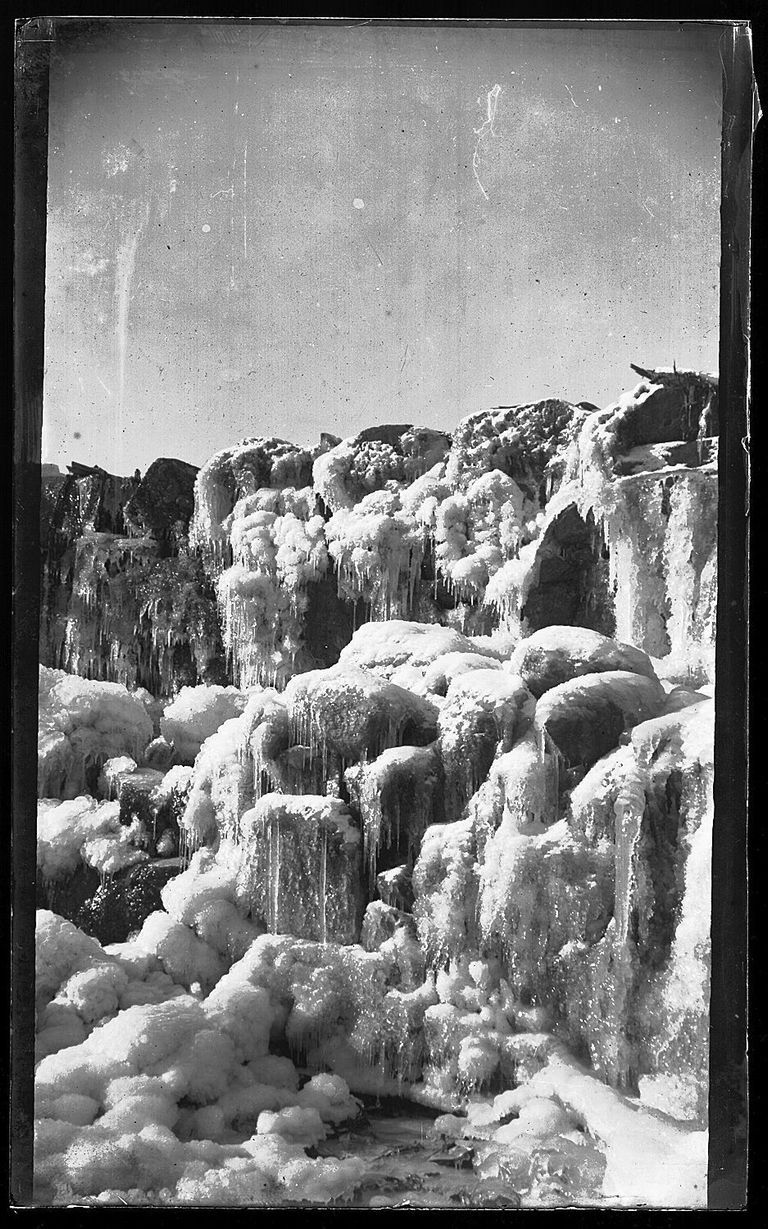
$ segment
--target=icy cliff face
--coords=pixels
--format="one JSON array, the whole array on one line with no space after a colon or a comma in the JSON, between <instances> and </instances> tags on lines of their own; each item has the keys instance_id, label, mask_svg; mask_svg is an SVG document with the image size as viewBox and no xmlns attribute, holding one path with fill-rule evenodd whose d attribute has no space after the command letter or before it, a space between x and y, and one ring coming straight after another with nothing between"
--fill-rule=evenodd
<instances>
[{"instance_id":1,"label":"icy cliff face","mask_svg":"<svg viewBox=\"0 0 768 1229\"><path fill-rule=\"evenodd\" d=\"M164 1203L363 1200L367 1172L349 1151L323 1153L335 1125L358 1113L352 1093L402 1095L440 1112L433 1134L484 1186L535 1207L546 1201L697 1206L705 1199L712 792L717 398L713 379L693 373L639 371L643 382L604 411L551 401L468 416L452 436L396 424L307 450L269 438L221 451L193 478L178 471L179 486L91 474L59 479L56 550L48 550L48 646L71 672L41 667L39 825L38 1181L45 1196ZM165 582L170 596L136 619L137 595ZM206 612L207 625L186 621L184 600ZM299 1066L314 1077L300 1090Z\"/></svg>"},{"instance_id":2,"label":"icy cliff face","mask_svg":"<svg viewBox=\"0 0 768 1229\"><path fill-rule=\"evenodd\" d=\"M714 378L696 373L640 370L642 383L605 410L593 412L556 400L474 413L460 422L452 436L411 426L378 427L337 443L328 438L311 451L274 438L252 439L216 454L198 473L181 462L158 460L142 479L118 479L94 469L45 479L43 662L86 676L143 686L165 696L197 681L284 687L293 674L334 664L358 624L371 620L406 619L452 626L472 636L505 630L517 638L552 623L581 625L636 645L667 662L664 676L696 683L712 681L714 629L717 393Z\"/></svg>"},{"instance_id":3,"label":"icy cliff face","mask_svg":"<svg viewBox=\"0 0 768 1229\"><path fill-rule=\"evenodd\" d=\"M85 677L147 688L154 695L171 696L184 684L225 681L223 651L213 592L197 556L187 550L187 529L193 509L194 467L163 458L152 465L143 478L118 479L100 470L73 465L70 474L44 479L42 542L43 548L43 595L41 615L41 659L45 663Z\"/></svg>"},{"instance_id":4,"label":"icy cliff face","mask_svg":"<svg viewBox=\"0 0 768 1229\"><path fill-rule=\"evenodd\" d=\"M536 542L496 575L485 596L499 613L503 626L523 635L553 622L578 623L630 643L665 661L664 676L697 684L714 681L714 629L716 596L717 438L717 381L699 373L657 371L641 372L644 378L636 388L612 406L588 416L566 458L563 483L548 506Z\"/></svg>"},{"instance_id":5,"label":"icy cliff face","mask_svg":"<svg viewBox=\"0 0 768 1229\"><path fill-rule=\"evenodd\" d=\"M689 1083L705 1061L705 951L677 933L688 881L687 860L711 819L711 700L699 693L660 684L646 653L582 629L552 626L521 642L511 658L458 674L443 695L428 689L444 682L429 660L428 636L451 631L395 622L361 627L337 667L296 677L283 694L266 692L204 745L193 771L194 788L180 824L211 848L234 839L242 864L235 898L244 915L273 932L378 948L398 936L414 944L425 969L457 976L474 960L488 965L481 1016L455 1019L455 1045L437 1049L433 1075L424 1038L424 1080L461 1088L456 1047L468 1036L485 1036L485 1057L467 1086L495 1088L506 1077L497 1035L537 1029L561 1037L614 1085L657 1098L682 1117L703 1114L702 1086ZM697 982L683 1043L672 1007L680 966ZM421 697L391 681L406 670L422 678ZM231 779L245 783L231 793L204 783ZM401 886L396 906L386 888L395 871ZM663 1080L675 1051L677 1085Z\"/></svg>"}]
</instances>

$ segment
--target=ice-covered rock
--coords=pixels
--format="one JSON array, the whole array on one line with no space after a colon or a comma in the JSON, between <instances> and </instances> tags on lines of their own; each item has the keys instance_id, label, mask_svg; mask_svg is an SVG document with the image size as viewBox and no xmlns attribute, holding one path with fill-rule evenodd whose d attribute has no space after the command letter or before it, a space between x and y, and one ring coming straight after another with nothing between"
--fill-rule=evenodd
<instances>
[{"instance_id":1,"label":"ice-covered rock","mask_svg":"<svg viewBox=\"0 0 768 1229\"><path fill-rule=\"evenodd\" d=\"M270 756L288 746L288 716L278 696L271 690L253 689L242 715L224 721L200 747L185 793L184 808L179 820L180 836L183 854L192 853L203 844L215 841L219 835L237 836L242 815L264 791L265 773L280 773ZM283 735L276 748L270 735L276 727Z\"/></svg>"},{"instance_id":2,"label":"ice-covered rock","mask_svg":"<svg viewBox=\"0 0 768 1229\"><path fill-rule=\"evenodd\" d=\"M648 655L630 645L619 644L588 628L550 625L522 640L509 660L509 670L520 676L534 695L538 697L553 687L583 675L617 670L633 672L650 678L656 677Z\"/></svg>"},{"instance_id":3,"label":"ice-covered rock","mask_svg":"<svg viewBox=\"0 0 768 1229\"><path fill-rule=\"evenodd\" d=\"M612 812L615 831L615 901L612 920L599 944L577 956L568 1012L589 1051L595 1069L614 1083L635 1089L640 1075L676 1074L689 1085L686 1099L700 1122L706 1117L708 1042L709 859L711 855L713 720L712 702L707 701L634 728L624 770L606 774L601 810ZM572 795L571 806L577 822L605 830L609 824L600 819L586 778Z\"/></svg>"},{"instance_id":4,"label":"ice-covered rock","mask_svg":"<svg viewBox=\"0 0 768 1229\"><path fill-rule=\"evenodd\" d=\"M236 888L236 900L247 914L263 919L271 933L286 933L302 938L345 943L358 939L362 910L362 839L347 807L338 798L300 795L267 794L242 817L240 839L244 854Z\"/></svg>"},{"instance_id":5,"label":"ice-covered rock","mask_svg":"<svg viewBox=\"0 0 768 1229\"><path fill-rule=\"evenodd\" d=\"M160 723L161 734L174 749L176 762L182 764L192 764L202 745L226 721L244 712L249 696L233 687L214 686L183 687L171 703L165 707Z\"/></svg>"},{"instance_id":6,"label":"ice-covered rock","mask_svg":"<svg viewBox=\"0 0 768 1229\"><path fill-rule=\"evenodd\" d=\"M368 622L358 629L349 644L340 654L340 665L348 665L374 672L387 679L406 665L421 671L445 661L448 654L477 652L471 640L455 629L437 624L426 624L410 621L393 619L383 623Z\"/></svg>"},{"instance_id":7,"label":"ice-covered rock","mask_svg":"<svg viewBox=\"0 0 768 1229\"><path fill-rule=\"evenodd\" d=\"M450 444L450 437L438 431L406 425L389 425L367 429L341 442L315 460L313 471L314 487L332 512L358 504L365 496L384 489L394 483L403 485L412 482L444 460Z\"/></svg>"},{"instance_id":8,"label":"ice-covered rock","mask_svg":"<svg viewBox=\"0 0 768 1229\"><path fill-rule=\"evenodd\" d=\"M130 482L92 471L47 477L44 658L76 673L41 669L40 899L81 922L89 936L49 911L38 916L37 1185L51 1203L224 1204L344 1200L372 1177L338 1127L359 1113L353 1093L399 1095L443 1111L434 1163L467 1166L469 1203L496 1207L506 1186L524 1206L642 1202L665 1207L702 1201L707 1097L716 493L717 381L701 373L637 370L643 382L605 410L555 400L470 414L450 436L400 424L303 449L277 439L252 439L215 455L193 480L192 468L164 460Z\"/></svg>"},{"instance_id":9,"label":"ice-covered rock","mask_svg":"<svg viewBox=\"0 0 768 1229\"><path fill-rule=\"evenodd\" d=\"M311 759L320 758L324 768L334 761L346 765L368 758L374 758L387 748L404 744L422 746L434 741L437 733L437 711L429 701L383 679L378 674L346 663L323 671L315 671L293 678L283 697L290 716L293 743L307 748Z\"/></svg>"},{"instance_id":10,"label":"ice-covered rock","mask_svg":"<svg viewBox=\"0 0 768 1229\"><path fill-rule=\"evenodd\" d=\"M376 876L376 885L379 896L384 903L402 911L410 912L413 904L413 891L411 877L411 870L405 863L380 873Z\"/></svg>"},{"instance_id":11,"label":"ice-covered rock","mask_svg":"<svg viewBox=\"0 0 768 1229\"><path fill-rule=\"evenodd\" d=\"M613 670L605 672L586 674L557 685L546 692L538 702L535 715L535 727L553 742L567 764L589 766L617 745L621 737L635 725L659 714L664 707L666 696L657 679L623 670Z\"/></svg>"},{"instance_id":12,"label":"ice-covered rock","mask_svg":"<svg viewBox=\"0 0 768 1229\"><path fill-rule=\"evenodd\" d=\"M444 764L444 818L449 821L459 818L465 805L486 778L495 756L508 751L532 723L536 701L521 678L505 671L493 670L473 670L458 677L450 684L438 720L440 753Z\"/></svg>"},{"instance_id":13,"label":"ice-covered rock","mask_svg":"<svg viewBox=\"0 0 768 1229\"><path fill-rule=\"evenodd\" d=\"M310 453L281 439L253 437L216 453L198 472L195 483L195 506L190 528L190 542L199 549L210 566L220 568L227 560L228 535L225 523L238 500L261 489L268 488L278 491L281 487L305 488L310 481L312 461Z\"/></svg>"},{"instance_id":14,"label":"ice-covered rock","mask_svg":"<svg viewBox=\"0 0 768 1229\"><path fill-rule=\"evenodd\" d=\"M240 499L226 522L233 564L218 578L217 591L222 616L224 643L230 657L234 679L242 686L257 684L282 685L298 669L306 669L314 663L305 646L304 627L312 587L326 574L328 564L323 517L315 512L315 496L309 487L299 490L287 488L282 491L259 490Z\"/></svg>"},{"instance_id":15,"label":"ice-covered rock","mask_svg":"<svg viewBox=\"0 0 768 1229\"><path fill-rule=\"evenodd\" d=\"M374 901L367 906L362 924L360 938L361 945L368 951L378 950L383 944L391 940L398 928L403 927L415 936L416 932L415 921L410 914L386 904L382 901Z\"/></svg>"},{"instance_id":16,"label":"ice-covered rock","mask_svg":"<svg viewBox=\"0 0 768 1229\"><path fill-rule=\"evenodd\" d=\"M562 483L547 505L537 537L494 576L485 596L511 630L533 631L553 623L582 625L626 642L658 658L670 658L669 669L682 682L708 682L714 669L717 485L716 456L711 437L717 433L717 380L699 372L645 372L642 383L612 406L587 416L567 454ZM660 447L676 438L684 446L678 453L641 457L636 449L652 447L655 433Z\"/></svg>"},{"instance_id":17,"label":"ice-covered rock","mask_svg":"<svg viewBox=\"0 0 768 1229\"><path fill-rule=\"evenodd\" d=\"M119 684L92 681L40 666L39 690L38 761L38 797L74 798L88 788L95 793L100 772L107 760L124 754L138 760L152 736L152 724L142 703Z\"/></svg>"},{"instance_id":18,"label":"ice-covered rock","mask_svg":"<svg viewBox=\"0 0 768 1229\"><path fill-rule=\"evenodd\" d=\"M368 866L371 884L384 860L400 862L404 855L410 864L418 851L424 831L442 814L442 765L436 744L423 747L404 746L387 749L371 762L365 762L347 769L344 779L353 802L362 819L363 850Z\"/></svg>"},{"instance_id":19,"label":"ice-covered rock","mask_svg":"<svg viewBox=\"0 0 768 1229\"><path fill-rule=\"evenodd\" d=\"M45 884L68 879L82 862L91 867L103 878L149 857L142 847L140 824L122 825L120 818L120 804L115 802L98 802L90 796L81 796L69 801L41 800L38 807L37 842L37 861L39 873Z\"/></svg>"}]
</instances>

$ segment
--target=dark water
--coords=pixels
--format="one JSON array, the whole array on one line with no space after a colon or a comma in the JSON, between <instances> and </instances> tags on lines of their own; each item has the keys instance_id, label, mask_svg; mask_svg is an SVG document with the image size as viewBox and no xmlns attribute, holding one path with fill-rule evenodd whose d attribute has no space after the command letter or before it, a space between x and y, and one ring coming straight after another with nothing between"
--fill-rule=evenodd
<instances>
[{"instance_id":1,"label":"dark water","mask_svg":"<svg viewBox=\"0 0 768 1229\"><path fill-rule=\"evenodd\" d=\"M392 1098L369 1101L358 1118L342 1125L336 1136L323 1142L317 1150L320 1156L357 1156L370 1166L365 1180L351 1201L352 1206L443 1207L519 1207L521 1200L511 1185L494 1180L481 1180L473 1169L474 1151L468 1144L447 1145L429 1130L438 1114L413 1103Z\"/></svg>"}]
</instances>

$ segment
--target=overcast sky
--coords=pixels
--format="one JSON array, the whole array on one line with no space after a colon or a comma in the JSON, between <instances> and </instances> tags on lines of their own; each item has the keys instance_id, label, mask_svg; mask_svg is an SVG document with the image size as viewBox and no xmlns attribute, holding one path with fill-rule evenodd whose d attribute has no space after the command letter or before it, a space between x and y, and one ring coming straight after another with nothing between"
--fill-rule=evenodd
<instances>
[{"instance_id":1,"label":"overcast sky","mask_svg":"<svg viewBox=\"0 0 768 1229\"><path fill-rule=\"evenodd\" d=\"M634 382L629 362L717 369L721 88L718 27L669 24L662 32L621 23L615 29L264 26L140 21L70 37L55 53L51 75L45 389L43 459L64 465L73 459L125 474L167 455L201 464L213 452L246 436L275 434L305 444L325 430L346 436L376 422L412 422L449 429L464 415L487 406L556 396L605 404Z\"/></svg>"}]
</instances>

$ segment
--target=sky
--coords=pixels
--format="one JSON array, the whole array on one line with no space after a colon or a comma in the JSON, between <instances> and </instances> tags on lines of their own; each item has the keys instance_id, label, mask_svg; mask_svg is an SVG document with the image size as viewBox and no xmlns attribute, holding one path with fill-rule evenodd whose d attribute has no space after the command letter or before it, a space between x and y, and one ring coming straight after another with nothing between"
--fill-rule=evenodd
<instances>
[{"instance_id":1,"label":"sky","mask_svg":"<svg viewBox=\"0 0 768 1229\"><path fill-rule=\"evenodd\" d=\"M73 24L54 51L50 87L43 460L64 466L74 460L126 475L166 455L201 465L212 453L249 436L274 435L308 445L324 430L344 437L376 423L408 422L449 430L467 413L549 397L606 405L636 380L628 364L718 369L721 68L718 46L722 27L669 23L661 30L620 22L614 28L271 25L144 21Z\"/></svg>"}]
</instances>

